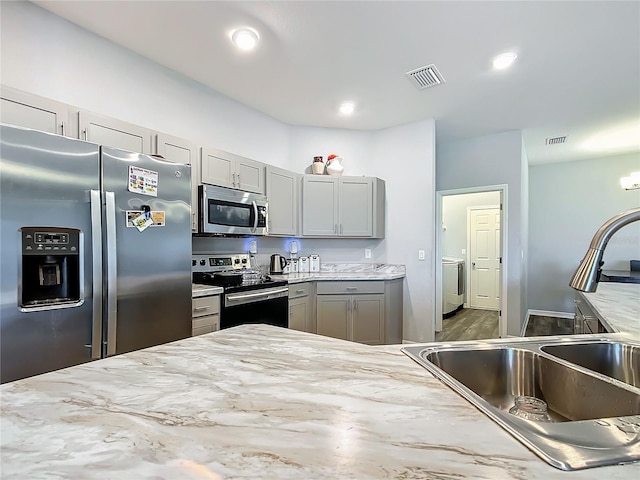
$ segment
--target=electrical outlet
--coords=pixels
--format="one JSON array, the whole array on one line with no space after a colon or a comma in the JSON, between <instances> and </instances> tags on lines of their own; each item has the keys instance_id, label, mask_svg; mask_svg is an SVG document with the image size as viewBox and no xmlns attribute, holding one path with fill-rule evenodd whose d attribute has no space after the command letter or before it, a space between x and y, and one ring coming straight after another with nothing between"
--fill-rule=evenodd
<instances>
[{"instance_id":1,"label":"electrical outlet","mask_svg":"<svg viewBox=\"0 0 640 480\"><path fill-rule=\"evenodd\" d=\"M251 240L249 246L249 253L254 254L258 253L257 252L257 243L255 240Z\"/></svg>"},{"instance_id":2,"label":"electrical outlet","mask_svg":"<svg viewBox=\"0 0 640 480\"><path fill-rule=\"evenodd\" d=\"M366 249L365 250L365 258L369 259L370 258L372 257L372 250L368 248Z\"/></svg>"},{"instance_id":3,"label":"electrical outlet","mask_svg":"<svg viewBox=\"0 0 640 480\"><path fill-rule=\"evenodd\" d=\"M418 253L418 260L423 261L425 260L425 250L419 250Z\"/></svg>"},{"instance_id":4,"label":"electrical outlet","mask_svg":"<svg viewBox=\"0 0 640 480\"><path fill-rule=\"evenodd\" d=\"M464 255L466 254L466 249L462 248L464 249L461 249L461 254Z\"/></svg>"}]
</instances>

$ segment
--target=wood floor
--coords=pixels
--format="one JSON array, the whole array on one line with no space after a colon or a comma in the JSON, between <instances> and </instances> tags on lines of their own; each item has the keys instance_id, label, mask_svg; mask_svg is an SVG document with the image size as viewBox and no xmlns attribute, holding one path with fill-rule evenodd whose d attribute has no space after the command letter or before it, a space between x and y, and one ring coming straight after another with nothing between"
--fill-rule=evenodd
<instances>
[{"instance_id":1,"label":"wood floor","mask_svg":"<svg viewBox=\"0 0 640 480\"><path fill-rule=\"evenodd\" d=\"M499 338L498 311L464 308L451 317L443 320L443 330L436 333L436 342L443 342L477 340ZM531 315L524 336L568 335L573 334L573 320L561 318Z\"/></svg>"},{"instance_id":2,"label":"wood floor","mask_svg":"<svg viewBox=\"0 0 640 480\"><path fill-rule=\"evenodd\" d=\"M440 342L488 339L499 337L498 322L498 311L464 308L451 317L443 320L443 328L441 332L436 332L436 341Z\"/></svg>"}]
</instances>

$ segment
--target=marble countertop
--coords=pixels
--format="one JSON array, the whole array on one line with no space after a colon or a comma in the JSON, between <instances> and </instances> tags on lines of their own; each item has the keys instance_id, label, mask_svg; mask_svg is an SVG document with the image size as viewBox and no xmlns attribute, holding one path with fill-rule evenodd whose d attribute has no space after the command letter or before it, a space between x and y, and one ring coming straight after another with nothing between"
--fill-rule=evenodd
<instances>
[{"instance_id":1,"label":"marble countertop","mask_svg":"<svg viewBox=\"0 0 640 480\"><path fill-rule=\"evenodd\" d=\"M473 406L399 351L402 345L373 347L265 325L244 325L53 372L0 386L2 413L0 417L0 457L3 479L152 479L156 480L311 479L543 479L565 477L574 480L639 479L640 463L563 473L544 462Z\"/></svg>"},{"instance_id":2,"label":"marble countertop","mask_svg":"<svg viewBox=\"0 0 640 480\"><path fill-rule=\"evenodd\" d=\"M596 292L590 293L579 292L586 301L596 312L600 320L608 331L626 333L640 339L640 284L627 283L600 282L597 287Z\"/></svg>"},{"instance_id":3,"label":"marble countertop","mask_svg":"<svg viewBox=\"0 0 640 480\"><path fill-rule=\"evenodd\" d=\"M221 294L225 291L222 287L216 286L197 284L192 284L192 298L195 298Z\"/></svg>"}]
</instances>

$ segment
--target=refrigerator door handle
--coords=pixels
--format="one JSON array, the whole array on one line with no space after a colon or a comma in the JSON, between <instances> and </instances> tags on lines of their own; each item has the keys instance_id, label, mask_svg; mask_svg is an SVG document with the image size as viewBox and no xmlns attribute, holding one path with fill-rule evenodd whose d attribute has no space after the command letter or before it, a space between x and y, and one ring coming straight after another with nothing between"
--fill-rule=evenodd
<instances>
[{"instance_id":1,"label":"refrigerator door handle","mask_svg":"<svg viewBox=\"0 0 640 480\"><path fill-rule=\"evenodd\" d=\"M99 359L101 356L102 334L102 299L103 295L102 286L102 247L101 224L101 199L99 190L90 190L91 231L92 253L93 280L92 278L93 294L93 305L91 347L91 359Z\"/></svg>"},{"instance_id":2,"label":"refrigerator door handle","mask_svg":"<svg viewBox=\"0 0 640 480\"><path fill-rule=\"evenodd\" d=\"M106 320L107 326L106 356L110 356L116 353L117 306L117 266L116 243L116 225L115 202L115 196L114 192L105 191L106 205L106 246L107 288L107 316Z\"/></svg>"},{"instance_id":3,"label":"refrigerator door handle","mask_svg":"<svg viewBox=\"0 0 640 480\"><path fill-rule=\"evenodd\" d=\"M258 223L258 209L256 201L252 201L252 203L254 211L254 223L252 231L255 233L257 229Z\"/></svg>"}]
</instances>

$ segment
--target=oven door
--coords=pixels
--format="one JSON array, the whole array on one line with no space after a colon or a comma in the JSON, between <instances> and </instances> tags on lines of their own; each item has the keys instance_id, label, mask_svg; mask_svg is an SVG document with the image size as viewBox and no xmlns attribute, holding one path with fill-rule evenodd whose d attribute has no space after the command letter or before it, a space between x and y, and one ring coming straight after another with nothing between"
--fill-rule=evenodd
<instances>
[{"instance_id":1,"label":"oven door","mask_svg":"<svg viewBox=\"0 0 640 480\"><path fill-rule=\"evenodd\" d=\"M266 197L259 195L241 191L237 191L208 185L199 186L199 221L201 233L240 235L267 235L266 222Z\"/></svg>"},{"instance_id":2,"label":"oven door","mask_svg":"<svg viewBox=\"0 0 640 480\"><path fill-rule=\"evenodd\" d=\"M222 329L244 324L256 324L261 323L288 328L288 287L284 286L231 293L225 294L220 319L220 328Z\"/></svg>"}]
</instances>

